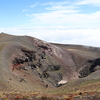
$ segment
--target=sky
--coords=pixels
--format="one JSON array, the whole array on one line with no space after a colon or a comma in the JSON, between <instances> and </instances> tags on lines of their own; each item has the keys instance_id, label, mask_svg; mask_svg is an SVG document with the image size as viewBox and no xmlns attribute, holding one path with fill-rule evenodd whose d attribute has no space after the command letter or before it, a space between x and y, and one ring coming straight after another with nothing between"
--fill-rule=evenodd
<instances>
[{"instance_id":1,"label":"sky","mask_svg":"<svg viewBox=\"0 0 100 100\"><path fill-rule=\"evenodd\" d=\"M21 35L26 35L38 38L48 42L60 43L67 44L71 44L84 45L91 46L100 47L100 0L1 0L0 3L0 32L8 33L9 34L23 36Z\"/></svg>"}]
</instances>

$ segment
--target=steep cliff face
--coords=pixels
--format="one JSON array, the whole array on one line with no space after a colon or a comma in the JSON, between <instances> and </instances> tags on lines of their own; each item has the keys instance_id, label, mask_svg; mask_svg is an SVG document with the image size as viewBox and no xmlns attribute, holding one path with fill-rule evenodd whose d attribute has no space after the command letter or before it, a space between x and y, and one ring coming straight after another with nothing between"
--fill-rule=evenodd
<instances>
[{"instance_id":1,"label":"steep cliff face","mask_svg":"<svg viewBox=\"0 0 100 100\"><path fill-rule=\"evenodd\" d=\"M97 69L98 70L96 66L96 69L94 64L93 66L93 62L95 63L98 61L90 61L86 59L80 55L76 54L75 52L71 52L71 51L60 47L53 44L51 44L35 38L27 36L14 36L6 34L0 34L0 74L1 72L0 81L1 81L6 84L4 87L20 90L22 89L28 91L40 91L44 88L50 88L59 87L67 83L69 80L74 79L82 78L89 75L91 72ZM87 74L85 71L87 71L88 70ZM89 67L86 66L88 65Z\"/></svg>"}]
</instances>

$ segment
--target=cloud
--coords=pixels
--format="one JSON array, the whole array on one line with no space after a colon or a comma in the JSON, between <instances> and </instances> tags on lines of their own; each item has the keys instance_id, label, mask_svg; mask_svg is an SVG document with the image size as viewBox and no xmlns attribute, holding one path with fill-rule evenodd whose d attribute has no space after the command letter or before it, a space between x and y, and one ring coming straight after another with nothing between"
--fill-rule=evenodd
<instances>
[{"instance_id":1,"label":"cloud","mask_svg":"<svg viewBox=\"0 0 100 100\"><path fill-rule=\"evenodd\" d=\"M39 13L27 14L25 15L30 17L30 22L34 24L31 25L36 26L83 26L83 27L85 26L89 27L98 26L96 27L100 26L100 12L99 10L95 12L86 14L81 12L83 10L79 9L79 6L77 5L86 4L95 3L99 3L100 1L98 0L92 1L94 0L82 0L84 1L72 2L74 3L68 2L50 2L42 4L40 4L46 8L43 8L47 11L45 12ZM46 6L49 5L48 7Z\"/></svg>"},{"instance_id":2,"label":"cloud","mask_svg":"<svg viewBox=\"0 0 100 100\"><path fill-rule=\"evenodd\" d=\"M44 9L48 10L72 10L78 7L70 6L66 6L58 5L57 6L47 7Z\"/></svg>"},{"instance_id":3,"label":"cloud","mask_svg":"<svg viewBox=\"0 0 100 100\"><path fill-rule=\"evenodd\" d=\"M91 4L96 6L100 6L100 0L84 0L80 1L74 4L80 5L82 5Z\"/></svg>"},{"instance_id":4,"label":"cloud","mask_svg":"<svg viewBox=\"0 0 100 100\"><path fill-rule=\"evenodd\" d=\"M48 13L31 14L30 14L26 16L30 16L31 20L32 23L33 21L33 25L38 25L42 26L46 25L49 26L53 26L57 25L60 26L58 25L63 26L97 26L99 25L100 27L100 19L99 15L100 17L100 13L99 11L94 13L88 14L84 14L76 13L80 11L76 10L60 10L58 11L52 11Z\"/></svg>"},{"instance_id":5,"label":"cloud","mask_svg":"<svg viewBox=\"0 0 100 100\"><path fill-rule=\"evenodd\" d=\"M22 12L25 12L29 9L23 9Z\"/></svg>"},{"instance_id":6,"label":"cloud","mask_svg":"<svg viewBox=\"0 0 100 100\"><path fill-rule=\"evenodd\" d=\"M40 3L38 2L30 6L32 8L38 5Z\"/></svg>"},{"instance_id":7,"label":"cloud","mask_svg":"<svg viewBox=\"0 0 100 100\"><path fill-rule=\"evenodd\" d=\"M77 44L82 45L95 46L100 47L100 38L99 40L100 34L100 29L71 29L73 28L69 29L71 28L68 29L67 27L62 27L63 26L59 27L33 27L25 28L27 27L19 28L0 28L0 32L4 32L15 35L24 35L28 34L27 35L35 37L41 39L45 41L58 43L69 44Z\"/></svg>"},{"instance_id":8,"label":"cloud","mask_svg":"<svg viewBox=\"0 0 100 100\"><path fill-rule=\"evenodd\" d=\"M55 6L68 4L71 2L47 2L49 3L44 3L40 5L48 5Z\"/></svg>"},{"instance_id":9,"label":"cloud","mask_svg":"<svg viewBox=\"0 0 100 100\"><path fill-rule=\"evenodd\" d=\"M71 7L70 2L48 2L50 3L45 3L40 5L50 5L52 7L47 7L44 9L49 10L71 10L75 8L78 8L73 6L72 5Z\"/></svg>"}]
</instances>

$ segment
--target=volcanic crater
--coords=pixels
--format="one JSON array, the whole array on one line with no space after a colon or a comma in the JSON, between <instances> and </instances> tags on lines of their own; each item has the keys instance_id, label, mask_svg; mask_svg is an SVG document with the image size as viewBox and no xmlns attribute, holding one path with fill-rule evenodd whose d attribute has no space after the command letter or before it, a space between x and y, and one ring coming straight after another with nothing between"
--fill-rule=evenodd
<instances>
[{"instance_id":1,"label":"volcanic crater","mask_svg":"<svg viewBox=\"0 0 100 100\"><path fill-rule=\"evenodd\" d=\"M65 86L72 80L88 79L89 80L94 78L96 77L91 77L92 73L97 73L95 72L100 71L100 48L93 47L89 47L76 45L69 45L50 43L46 42L33 37L27 36L15 36L3 33L1 33L0 36L0 72L1 74L0 78L0 82L2 82L2 84L6 84L2 87L0 87L2 89L7 88L11 90L15 90L14 89L18 91L22 90L27 91L38 91L36 92L44 91L44 89L55 89L60 87L60 90L65 84ZM100 78L100 75L99 74L95 74L99 77L97 78ZM91 56L90 54L91 52Z\"/></svg>"}]
</instances>

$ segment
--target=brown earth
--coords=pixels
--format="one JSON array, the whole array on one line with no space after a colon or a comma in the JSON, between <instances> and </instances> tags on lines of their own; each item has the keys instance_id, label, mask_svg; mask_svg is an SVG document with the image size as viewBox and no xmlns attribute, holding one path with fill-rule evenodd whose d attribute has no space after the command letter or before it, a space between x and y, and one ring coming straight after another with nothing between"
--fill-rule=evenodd
<instances>
[{"instance_id":1,"label":"brown earth","mask_svg":"<svg viewBox=\"0 0 100 100\"><path fill-rule=\"evenodd\" d=\"M10 95L9 98L11 98L13 94L18 94L16 95L23 94L27 94L28 98L30 93L31 94L36 95L38 99L43 96L46 97L60 98L59 100L64 98L67 100L72 95L73 95L70 100L75 99L79 100L77 96L80 96L80 93L89 93L93 92L95 94L94 96L98 93L99 95L100 89L100 48L94 47L85 46L77 45L72 45L48 43L44 41L28 36L15 36L3 33L1 33L0 36L0 95L3 99L6 95ZM46 100L46 98L42 99L40 100ZM76 98L75 94L77 94Z\"/></svg>"}]
</instances>

